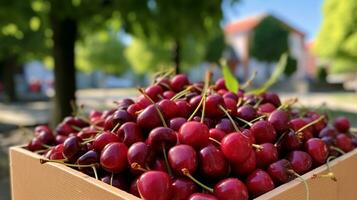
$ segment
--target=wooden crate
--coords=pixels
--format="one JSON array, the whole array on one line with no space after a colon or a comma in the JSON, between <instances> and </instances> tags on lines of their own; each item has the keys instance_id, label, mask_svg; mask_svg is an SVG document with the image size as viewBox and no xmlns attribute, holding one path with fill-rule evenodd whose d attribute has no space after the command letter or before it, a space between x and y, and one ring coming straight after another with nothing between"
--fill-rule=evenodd
<instances>
[{"instance_id":1,"label":"wooden crate","mask_svg":"<svg viewBox=\"0 0 357 200\"><path fill-rule=\"evenodd\" d=\"M115 188L75 170L60 164L52 163L40 164L39 160L41 156L26 150L21 147L11 147L10 152L11 186L13 200L95 200L99 199L108 200L121 200L125 199L132 200L137 200L138 198L130 194ZM348 200L357 199L357 188L354 186L357 179L357 173L353 170L357 170L357 149L346 154L331 162L331 168L339 181L335 182L327 178L310 179L313 174L321 174L326 172L326 166L322 166L302 176L308 181L310 189L310 196L311 200L319 199L330 200ZM298 178L271 191L261 196L257 199L261 200L265 199L284 200L304 200L306 199L304 186Z\"/></svg>"}]
</instances>

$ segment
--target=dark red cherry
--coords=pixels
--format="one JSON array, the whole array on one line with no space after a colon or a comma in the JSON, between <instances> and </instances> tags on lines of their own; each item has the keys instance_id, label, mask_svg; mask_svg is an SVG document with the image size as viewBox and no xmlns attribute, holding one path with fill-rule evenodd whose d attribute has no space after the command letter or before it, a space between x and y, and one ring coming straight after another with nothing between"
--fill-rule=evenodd
<instances>
[{"instance_id":1,"label":"dark red cherry","mask_svg":"<svg viewBox=\"0 0 357 200\"><path fill-rule=\"evenodd\" d=\"M326 126L326 127L322 129L319 133L318 137L321 138L326 136L333 137L333 138L336 137L337 133L336 129L332 127L328 126Z\"/></svg>"},{"instance_id":2,"label":"dark red cherry","mask_svg":"<svg viewBox=\"0 0 357 200\"><path fill-rule=\"evenodd\" d=\"M268 169L267 167L267 172L273 180L277 185L283 184L292 180L295 178L295 175L288 170L292 170L292 167L289 161L285 159L281 159L269 165Z\"/></svg>"},{"instance_id":3,"label":"dark red cherry","mask_svg":"<svg viewBox=\"0 0 357 200\"><path fill-rule=\"evenodd\" d=\"M138 190L140 194L141 198L145 199L146 200L169 200L171 196L171 180L170 176L166 173L161 171L149 171L144 173L138 178L137 183Z\"/></svg>"},{"instance_id":4,"label":"dark red cherry","mask_svg":"<svg viewBox=\"0 0 357 200\"><path fill-rule=\"evenodd\" d=\"M192 174L196 171L198 162L197 160L197 156L196 152L191 146L183 144L179 145L177 145L171 148L168 153L168 158L170 165L174 171L178 174L182 174L182 169L188 169L189 173Z\"/></svg>"},{"instance_id":5,"label":"dark red cherry","mask_svg":"<svg viewBox=\"0 0 357 200\"><path fill-rule=\"evenodd\" d=\"M292 151L287 157L291 164L294 171L299 174L303 174L310 170L312 166L312 160L311 156L307 153L302 151Z\"/></svg>"},{"instance_id":6,"label":"dark red cherry","mask_svg":"<svg viewBox=\"0 0 357 200\"><path fill-rule=\"evenodd\" d=\"M107 175L101 178L101 181L106 183L110 185L112 182L112 186L113 186L122 190L127 191L129 190L129 187L127 179L123 175L119 174L114 174L113 178L111 175Z\"/></svg>"},{"instance_id":7,"label":"dark red cherry","mask_svg":"<svg viewBox=\"0 0 357 200\"><path fill-rule=\"evenodd\" d=\"M134 117L125 110L116 110L111 116L107 117L104 123L104 130L112 130L118 124L122 124L126 122L134 121Z\"/></svg>"},{"instance_id":8,"label":"dark red cherry","mask_svg":"<svg viewBox=\"0 0 357 200\"><path fill-rule=\"evenodd\" d=\"M246 176L248 175L256 169L256 156L254 152L252 151L248 158L242 163L236 163L232 162L231 165L231 170L235 175L242 176Z\"/></svg>"},{"instance_id":9,"label":"dark red cherry","mask_svg":"<svg viewBox=\"0 0 357 200\"><path fill-rule=\"evenodd\" d=\"M215 128L223 131L226 133L229 133L234 132L234 128L231 122L228 118L223 118L216 124Z\"/></svg>"},{"instance_id":10,"label":"dark red cherry","mask_svg":"<svg viewBox=\"0 0 357 200\"><path fill-rule=\"evenodd\" d=\"M129 190L130 194L132 194L140 198L140 196L137 185L137 178L135 178L135 179L131 181L130 187Z\"/></svg>"},{"instance_id":11,"label":"dark red cherry","mask_svg":"<svg viewBox=\"0 0 357 200\"><path fill-rule=\"evenodd\" d=\"M82 139L86 139L90 138L95 137L98 132L99 132L96 128L90 127L86 127L84 128L76 135Z\"/></svg>"},{"instance_id":12,"label":"dark red cherry","mask_svg":"<svg viewBox=\"0 0 357 200\"><path fill-rule=\"evenodd\" d=\"M237 101L231 98L224 98L224 104L227 110L232 116L236 116L237 106Z\"/></svg>"},{"instance_id":13,"label":"dark red cherry","mask_svg":"<svg viewBox=\"0 0 357 200\"><path fill-rule=\"evenodd\" d=\"M281 141L281 145L282 145L284 149L289 151L296 150L300 149L302 145L302 141L295 132L291 130L292 131L290 131L284 135Z\"/></svg>"},{"instance_id":14,"label":"dark red cherry","mask_svg":"<svg viewBox=\"0 0 357 200\"><path fill-rule=\"evenodd\" d=\"M218 141L221 141L226 134L225 132L221 130L216 128L213 128L209 130L209 137L214 139Z\"/></svg>"},{"instance_id":15,"label":"dark red cherry","mask_svg":"<svg viewBox=\"0 0 357 200\"><path fill-rule=\"evenodd\" d=\"M115 142L107 144L101 153L100 158L100 163L103 169L104 169L109 172L114 173L119 173L123 171L127 168L128 163L127 159L127 155L128 149L125 144L117 142Z\"/></svg>"},{"instance_id":16,"label":"dark red cherry","mask_svg":"<svg viewBox=\"0 0 357 200\"><path fill-rule=\"evenodd\" d=\"M195 193L191 195L188 199L189 200L217 200L219 199L214 196L210 194L204 193Z\"/></svg>"},{"instance_id":17,"label":"dark red cherry","mask_svg":"<svg viewBox=\"0 0 357 200\"><path fill-rule=\"evenodd\" d=\"M225 85L225 80L222 78L220 78L216 80L215 85L215 89L218 90L222 89L226 90L227 89Z\"/></svg>"},{"instance_id":18,"label":"dark red cherry","mask_svg":"<svg viewBox=\"0 0 357 200\"><path fill-rule=\"evenodd\" d=\"M227 178L217 183L214 188L214 194L218 199L231 200L248 200L248 191L244 183L243 183L239 180L236 178Z\"/></svg>"},{"instance_id":19,"label":"dark red cherry","mask_svg":"<svg viewBox=\"0 0 357 200\"><path fill-rule=\"evenodd\" d=\"M264 171L260 169L257 169L257 170L251 173L246 180L246 185L250 194L254 197L260 196L260 195L265 193L274 189L274 184L269 174Z\"/></svg>"},{"instance_id":20,"label":"dark red cherry","mask_svg":"<svg viewBox=\"0 0 357 200\"><path fill-rule=\"evenodd\" d=\"M326 162L327 156L328 158L329 152L327 146L321 139L315 138L310 138L305 144L305 150L312 158L314 162L315 163L319 165L320 165Z\"/></svg>"},{"instance_id":21,"label":"dark red cherry","mask_svg":"<svg viewBox=\"0 0 357 200\"><path fill-rule=\"evenodd\" d=\"M178 133L178 139L181 144L186 144L198 149L202 147L207 145L209 142L209 130L207 126L203 123L198 122L194 121L191 121L184 123L181 127Z\"/></svg>"},{"instance_id":22,"label":"dark red cherry","mask_svg":"<svg viewBox=\"0 0 357 200\"><path fill-rule=\"evenodd\" d=\"M259 105L258 109L258 113L261 114L268 113L272 113L276 108L273 104L269 103L266 103Z\"/></svg>"},{"instance_id":23,"label":"dark red cherry","mask_svg":"<svg viewBox=\"0 0 357 200\"><path fill-rule=\"evenodd\" d=\"M142 109L137 103L133 103L135 104L130 105L127 110L128 113L134 117L138 117L137 116Z\"/></svg>"},{"instance_id":24,"label":"dark red cherry","mask_svg":"<svg viewBox=\"0 0 357 200\"><path fill-rule=\"evenodd\" d=\"M289 127L295 131L296 132L300 130L302 128L308 124L308 120L301 118L296 118L289 121ZM300 134L302 133L300 140L305 141L313 137L314 129L313 127L307 127L309 128L304 128Z\"/></svg>"},{"instance_id":25,"label":"dark red cherry","mask_svg":"<svg viewBox=\"0 0 357 200\"><path fill-rule=\"evenodd\" d=\"M344 151L344 152L348 152L353 150L354 148L354 147L351 137L350 137L345 134L338 134L336 137L336 142L335 140L336 147L337 147Z\"/></svg>"},{"instance_id":26,"label":"dark red cherry","mask_svg":"<svg viewBox=\"0 0 357 200\"><path fill-rule=\"evenodd\" d=\"M84 147L85 146L81 144L82 140L82 139L76 136L70 136L64 141L63 146L63 157L70 161L75 161L80 155L81 154Z\"/></svg>"},{"instance_id":27,"label":"dark red cherry","mask_svg":"<svg viewBox=\"0 0 357 200\"><path fill-rule=\"evenodd\" d=\"M223 96L224 100L225 99L229 98L235 101L236 103L238 101L238 97L235 93L231 92L226 92Z\"/></svg>"},{"instance_id":28,"label":"dark red cherry","mask_svg":"<svg viewBox=\"0 0 357 200\"><path fill-rule=\"evenodd\" d=\"M119 142L119 140L118 136L108 131L106 131L96 136L93 142L93 144L92 146L95 151L100 152L101 152L104 147L108 144L114 142Z\"/></svg>"},{"instance_id":29,"label":"dark red cherry","mask_svg":"<svg viewBox=\"0 0 357 200\"><path fill-rule=\"evenodd\" d=\"M220 117L224 115L224 112L218 107L221 106L225 106L224 101L222 97L222 96L214 94L215 95L211 95L207 96L206 101L205 112L206 116L211 117Z\"/></svg>"},{"instance_id":30,"label":"dark red cherry","mask_svg":"<svg viewBox=\"0 0 357 200\"><path fill-rule=\"evenodd\" d=\"M164 99L157 104L165 117L165 119L171 119L180 115L177 114L179 113L179 109L175 102L170 100Z\"/></svg>"},{"instance_id":31,"label":"dark red cherry","mask_svg":"<svg viewBox=\"0 0 357 200\"><path fill-rule=\"evenodd\" d=\"M127 108L131 105L135 103L132 99L128 98L123 98L125 99L122 99L118 101L116 101L117 107L119 110L127 110Z\"/></svg>"},{"instance_id":32,"label":"dark red cherry","mask_svg":"<svg viewBox=\"0 0 357 200\"><path fill-rule=\"evenodd\" d=\"M278 151L276 147L273 144L269 143L263 143L265 144L261 144L262 148L263 149L257 150L256 149L255 153L257 161L257 167L263 169L264 169L272 163L278 160Z\"/></svg>"},{"instance_id":33,"label":"dark red cherry","mask_svg":"<svg viewBox=\"0 0 357 200\"><path fill-rule=\"evenodd\" d=\"M143 142L138 142L131 145L128 150L127 157L129 165L130 165L133 163L138 163L141 167L145 167L149 165L151 161L152 157L152 154L150 146L149 146Z\"/></svg>"},{"instance_id":34,"label":"dark red cherry","mask_svg":"<svg viewBox=\"0 0 357 200\"><path fill-rule=\"evenodd\" d=\"M169 148L172 146L176 145L177 141L177 136L175 131L169 128L163 127L157 127L150 132L148 138L147 143L155 149L161 151L163 147L168 148Z\"/></svg>"},{"instance_id":35,"label":"dark red cherry","mask_svg":"<svg viewBox=\"0 0 357 200\"><path fill-rule=\"evenodd\" d=\"M157 101L160 99L159 96L160 95L162 94L163 90L159 85L152 85L148 86L145 90L145 94L149 96L150 98L156 102Z\"/></svg>"},{"instance_id":36,"label":"dark red cherry","mask_svg":"<svg viewBox=\"0 0 357 200\"><path fill-rule=\"evenodd\" d=\"M228 174L228 164L223 154L219 149L212 145L208 145L200 150L199 153L199 163L201 167L201 172L205 177L210 178L221 178Z\"/></svg>"},{"instance_id":37,"label":"dark red cherry","mask_svg":"<svg viewBox=\"0 0 357 200\"><path fill-rule=\"evenodd\" d=\"M350 122L347 117L339 117L335 119L333 123L334 127L341 133L347 133L349 130L350 126Z\"/></svg>"},{"instance_id":38,"label":"dark red cherry","mask_svg":"<svg viewBox=\"0 0 357 200\"><path fill-rule=\"evenodd\" d=\"M173 98L176 94L175 92L171 91L165 91L164 93L163 91L163 96L165 99L169 99Z\"/></svg>"},{"instance_id":39,"label":"dark red cherry","mask_svg":"<svg viewBox=\"0 0 357 200\"><path fill-rule=\"evenodd\" d=\"M267 143L274 143L276 139L276 132L274 128L270 122L263 120L256 122L251 126L250 130L254 136L255 140L258 143L256 144Z\"/></svg>"},{"instance_id":40,"label":"dark red cherry","mask_svg":"<svg viewBox=\"0 0 357 200\"><path fill-rule=\"evenodd\" d=\"M176 104L178 108L179 112L178 111L178 116L185 118L188 118L190 116L192 109L191 105L187 102L183 100L180 100L176 101Z\"/></svg>"},{"instance_id":41,"label":"dark red cherry","mask_svg":"<svg viewBox=\"0 0 357 200\"><path fill-rule=\"evenodd\" d=\"M263 99L263 103L267 103L266 102L273 104L275 107L279 107L281 104L281 102L279 96L275 93L271 92L267 92L262 95Z\"/></svg>"},{"instance_id":42,"label":"dark red cherry","mask_svg":"<svg viewBox=\"0 0 357 200\"><path fill-rule=\"evenodd\" d=\"M179 131L180 128L183 124L187 122L186 118L180 117L175 117L177 118L172 118L169 123L169 127L175 131Z\"/></svg>"},{"instance_id":43,"label":"dark red cherry","mask_svg":"<svg viewBox=\"0 0 357 200\"><path fill-rule=\"evenodd\" d=\"M165 161L163 159L157 158L158 159L154 160L153 165L152 163L151 170L153 170L167 172L167 167L166 169Z\"/></svg>"},{"instance_id":44,"label":"dark red cherry","mask_svg":"<svg viewBox=\"0 0 357 200\"><path fill-rule=\"evenodd\" d=\"M121 126L116 133L118 135L119 141L124 143L125 145L129 146L136 142L143 141L144 139L140 127L134 122L127 122L122 125Z\"/></svg>"},{"instance_id":45,"label":"dark red cherry","mask_svg":"<svg viewBox=\"0 0 357 200\"><path fill-rule=\"evenodd\" d=\"M43 146L44 144L40 139L35 137L36 138L34 138L28 143L27 148L27 149L31 151L35 151L40 150L46 148Z\"/></svg>"},{"instance_id":46,"label":"dark red cherry","mask_svg":"<svg viewBox=\"0 0 357 200\"><path fill-rule=\"evenodd\" d=\"M178 178L173 181L171 186L172 196L172 200L187 200L191 194L192 194L198 191L198 189L195 183L188 179L184 178Z\"/></svg>"},{"instance_id":47,"label":"dark red cherry","mask_svg":"<svg viewBox=\"0 0 357 200\"><path fill-rule=\"evenodd\" d=\"M98 163L99 157L97 153L98 152L92 151L94 150L89 150L77 159L76 164L81 165L88 165ZM80 166L79 170L82 171L87 174L93 174L93 169L91 168L86 167L82 168Z\"/></svg>"},{"instance_id":48,"label":"dark red cherry","mask_svg":"<svg viewBox=\"0 0 357 200\"><path fill-rule=\"evenodd\" d=\"M154 105L150 105L147 107L138 115L137 120L137 124L141 127L145 129L149 129L150 130L160 126L162 126L162 122L158 113Z\"/></svg>"},{"instance_id":49,"label":"dark red cherry","mask_svg":"<svg viewBox=\"0 0 357 200\"><path fill-rule=\"evenodd\" d=\"M150 100L146 97L143 95L141 95L137 97L136 103L140 109L144 109L148 107L148 106L152 104Z\"/></svg>"},{"instance_id":50,"label":"dark red cherry","mask_svg":"<svg viewBox=\"0 0 357 200\"><path fill-rule=\"evenodd\" d=\"M248 138L244 136L239 132L234 132L227 135L222 139L221 144L221 148L224 155L228 160L237 164L242 163L246 160L252 151L252 147L250 142Z\"/></svg>"},{"instance_id":51,"label":"dark red cherry","mask_svg":"<svg viewBox=\"0 0 357 200\"><path fill-rule=\"evenodd\" d=\"M69 136L59 135L57 134L55 137L55 143L58 144L63 144L64 142L68 137Z\"/></svg>"},{"instance_id":52,"label":"dark red cherry","mask_svg":"<svg viewBox=\"0 0 357 200\"><path fill-rule=\"evenodd\" d=\"M40 126L36 126L34 130L34 136L37 137L38 137L39 133L44 132L42 131L47 132L53 134L51 129L46 125L38 125Z\"/></svg>"},{"instance_id":53,"label":"dark red cherry","mask_svg":"<svg viewBox=\"0 0 357 200\"><path fill-rule=\"evenodd\" d=\"M43 144L52 144L55 140L55 138L52 132L46 131L42 131L38 133L37 138L43 142Z\"/></svg>"},{"instance_id":54,"label":"dark red cherry","mask_svg":"<svg viewBox=\"0 0 357 200\"><path fill-rule=\"evenodd\" d=\"M58 125L56 128L56 132L58 135L62 135L67 136L71 133L75 133L77 132L70 124L64 123L63 122L59 124Z\"/></svg>"},{"instance_id":55,"label":"dark red cherry","mask_svg":"<svg viewBox=\"0 0 357 200\"><path fill-rule=\"evenodd\" d=\"M279 110L274 110L269 116L268 121L272 124L276 131L282 133L289 129L288 121L289 123L289 115L287 111Z\"/></svg>"},{"instance_id":56,"label":"dark red cherry","mask_svg":"<svg viewBox=\"0 0 357 200\"><path fill-rule=\"evenodd\" d=\"M256 111L253 106L249 105L244 105L240 107L237 110L237 115L238 117L243 119L247 121L250 121L256 118L257 114Z\"/></svg>"},{"instance_id":57,"label":"dark red cherry","mask_svg":"<svg viewBox=\"0 0 357 200\"><path fill-rule=\"evenodd\" d=\"M255 138L253 134L250 129L243 129L242 132L242 134L248 138L251 144L255 144L256 142Z\"/></svg>"},{"instance_id":58,"label":"dark red cherry","mask_svg":"<svg viewBox=\"0 0 357 200\"><path fill-rule=\"evenodd\" d=\"M185 86L189 84L189 81L186 75L184 74L179 74L175 76L171 79L170 83L171 81L171 88L176 92L178 92L184 89L184 85Z\"/></svg>"}]
</instances>

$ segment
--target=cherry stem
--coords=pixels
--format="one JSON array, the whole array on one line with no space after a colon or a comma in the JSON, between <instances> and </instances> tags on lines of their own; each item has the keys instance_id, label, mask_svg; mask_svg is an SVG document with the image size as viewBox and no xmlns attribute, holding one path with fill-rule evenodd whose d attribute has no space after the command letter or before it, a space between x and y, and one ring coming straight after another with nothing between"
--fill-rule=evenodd
<instances>
[{"instance_id":1,"label":"cherry stem","mask_svg":"<svg viewBox=\"0 0 357 200\"><path fill-rule=\"evenodd\" d=\"M199 185L203 188L212 193L215 191L211 188L205 185L196 179L190 174L188 169L186 168L184 168L181 170L183 174L189 178L194 182Z\"/></svg>"},{"instance_id":2,"label":"cherry stem","mask_svg":"<svg viewBox=\"0 0 357 200\"><path fill-rule=\"evenodd\" d=\"M81 131L82 129L80 127L73 125L71 125L71 129L72 128L77 131Z\"/></svg>"},{"instance_id":3,"label":"cherry stem","mask_svg":"<svg viewBox=\"0 0 357 200\"><path fill-rule=\"evenodd\" d=\"M307 124L298 130L296 133L300 133L301 132L307 128L319 122L325 118L325 116L320 116L320 117L313 121Z\"/></svg>"},{"instance_id":4,"label":"cherry stem","mask_svg":"<svg viewBox=\"0 0 357 200\"><path fill-rule=\"evenodd\" d=\"M77 168L83 167L81 168L90 167L94 167L92 166L96 167L98 164L96 163L84 165L72 164L63 162L63 161L58 160L54 160L40 159L40 163L43 164L47 163L48 162L58 163L61 164L71 167L79 167Z\"/></svg>"},{"instance_id":5,"label":"cherry stem","mask_svg":"<svg viewBox=\"0 0 357 200\"><path fill-rule=\"evenodd\" d=\"M96 179L99 180L98 177L97 171L95 166L92 166L93 171Z\"/></svg>"},{"instance_id":6,"label":"cherry stem","mask_svg":"<svg viewBox=\"0 0 357 200\"><path fill-rule=\"evenodd\" d=\"M43 144L42 144L42 148L43 147L48 149L54 147L49 145Z\"/></svg>"},{"instance_id":7,"label":"cherry stem","mask_svg":"<svg viewBox=\"0 0 357 200\"><path fill-rule=\"evenodd\" d=\"M249 126L252 126L254 124L250 122L239 117L236 117L236 118L244 123Z\"/></svg>"},{"instance_id":8,"label":"cherry stem","mask_svg":"<svg viewBox=\"0 0 357 200\"><path fill-rule=\"evenodd\" d=\"M146 94L142 88L137 89L139 90L139 92L143 94L154 106L162 122L164 127L168 127L163 115L160 109L154 101Z\"/></svg>"},{"instance_id":9,"label":"cherry stem","mask_svg":"<svg viewBox=\"0 0 357 200\"><path fill-rule=\"evenodd\" d=\"M235 131L240 132L240 131L235 122L229 113L222 105L218 105L218 106L225 114L229 119L231 122L235 130Z\"/></svg>"},{"instance_id":10,"label":"cherry stem","mask_svg":"<svg viewBox=\"0 0 357 200\"><path fill-rule=\"evenodd\" d=\"M118 122L111 131L111 132L115 132L119 127L121 123L119 122Z\"/></svg>"},{"instance_id":11,"label":"cherry stem","mask_svg":"<svg viewBox=\"0 0 357 200\"><path fill-rule=\"evenodd\" d=\"M327 158L326 164L328 172L327 173L318 175L319 174L313 174L312 178L311 176L312 180L314 178L329 178L334 181L337 182L337 179L335 175L331 170L330 165L330 161L333 159L338 158L335 156L331 156Z\"/></svg>"},{"instance_id":12,"label":"cherry stem","mask_svg":"<svg viewBox=\"0 0 357 200\"><path fill-rule=\"evenodd\" d=\"M236 105L238 108L240 106L243 101L243 98L239 97L238 100L237 104Z\"/></svg>"},{"instance_id":13,"label":"cherry stem","mask_svg":"<svg viewBox=\"0 0 357 200\"><path fill-rule=\"evenodd\" d=\"M258 107L263 100L263 98L259 98L255 105L253 106L255 109L258 108Z\"/></svg>"},{"instance_id":14,"label":"cherry stem","mask_svg":"<svg viewBox=\"0 0 357 200\"><path fill-rule=\"evenodd\" d=\"M306 180L301 176L293 170L288 170L288 172L294 175L300 179L303 183L305 187L306 193L306 199L309 200L310 198L310 192L308 184Z\"/></svg>"},{"instance_id":15,"label":"cherry stem","mask_svg":"<svg viewBox=\"0 0 357 200\"><path fill-rule=\"evenodd\" d=\"M161 145L163 153L166 167L168 172L171 177L172 175L172 171L169 164L166 152L165 146L162 142L162 147Z\"/></svg>"},{"instance_id":16,"label":"cherry stem","mask_svg":"<svg viewBox=\"0 0 357 200\"><path fill-rule=\"evenodd\" d=\"M42 150L33 151L36 153L40 154L48 151L48 149L40 149Z\"/></svg>"},{"instance_id":17,"label":"cherry stem","mask_svg":"<svg viewBox=\"0 0 357 200\"><path fill-rule=\"evenodd\" d=\"M330 146L330 149L334 150L343 155L347 153L345 152L341 149L337 147L333 146Z\"/></svg>"},{"instance_id":18,"label":"cherry stem","mask_svg":"<svg viewBox=\"0 0 357 200\"><path fill-rule=\"evenodd\" d=\"M249 122L251 124L249 125L247 124L243 125L243 129L246 125L251 126L252 126L254 122L259 121L259 120L264 118L268 115L264 115L264 114L254 119ZM240 120L242 120L247 121L245 120L240 118Z\"/></svg>"},{"instance_id":19,"label":"cherry stem","mask_svg":"<svg viewBox=\"0 0 357 200\"><path fill-rule=\"evenodd\" d=\"M278 145L282 140L287 133L288 132L284 132L284 133L280 135L278 139L275 143L274 146L277 147Z\"/></svg>"},{"instance_id":20,"label":"cherry stem","mask_svg":"<svg viewBox=\"0 0 357 200\"><path fill-rule=\"evenodd\" d=\"M175 100L176 100L189 93L192 87L190 86L185 89L179 92L173 96L170 100L174 101Z\"/></svg>"},{"instance_id":21,"label":"cherry stem","mask_svg":"<svg viewBox=\"0 0 357 200\"><path fill-rule=\"evenodd\" d=\"M198 111L202 104L204 99L204 97L202 97L197 107L196 108L187 120L187 121L191 121L195 115Z\"/></svg>"},{"instance_id":22,"label":"cherry stem","mask_svg":"<svg viewBox=\"0 0 357 200\"><path fill-rule=\"evenodd\" d=\"M217 140L211 137L209 137L209 141L210 140L214 142L219 145L222 145L220 144L222 143Z\"/></svg>"},{"instance_id":23,"label":"cherry stem","mask_svg":"<svg viewBox=\"0 0 357 200\"><path fill-rule=\"evenodd\" d=\"M286 109L297 102L299 100L296 98L292 98L287 100L282 104L276 109L279 110Z\"/></svg>"},{"instance_id":24,"label":"cherry stem","mask_svg":"<svg viewBox=\"0 0 357 200\"><path fill-rule=\"evenodd\" d=\"M143 168L141 165L135 162L134 162L130 165L131 167L132 168L136 170L139 170L145 172L149 171L148 170Z\"/></svg>"},{"instance_id":25,"label":"cherry stem","mask_svg":"<svg viewBox=\"0 0 357 200\"><path fill-rule=\"evenodd\" d=\"M89 139L88 139L81 143L83 145L94 141L95 139L96 138L91 138Z\"/></svg>"},{"instance_id":26,"label":"cherry stem","mask_svg":"<svg viewBox=\"0 0 357 200\"><path fill-rule=\"evenodd\" d=\"M252 147L256 149L258 151L260 151L264 148L260 145L256 144L252 144Z\"/></svg>"},{"instance_id":27,"label":"cherry stem","mask_svg":"<svg viewBox=\"0 0 357 200\"><path fill-rule=\"evenodd\" d=\"M255 70L254 69L253 73L248 79L241 87L241 89L244 89L252 85L252 82L255 78L257 74L257 71Z\"/></svg>"},{"instance_id":28,"label":"cherry stem","mask_svg":"<svg viewBox=\"0 0 357 200\"><path fill-rule=\"evenodd\" d=\"M110 184L112 187L113 183L114 173L112 171L110 179Z\"/></svg>"}]
</instances>

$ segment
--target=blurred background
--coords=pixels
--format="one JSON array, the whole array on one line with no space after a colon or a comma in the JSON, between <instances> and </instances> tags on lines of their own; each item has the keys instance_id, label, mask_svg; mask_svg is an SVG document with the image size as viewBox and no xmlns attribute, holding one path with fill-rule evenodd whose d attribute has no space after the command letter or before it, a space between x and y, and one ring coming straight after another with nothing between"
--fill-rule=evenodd
<instances>
[{"instance_id":1,"label":"blurred background","mask_svg":"<svg viewBox=\"0 0 357 200\"><path fill-rule=\"evenodd\" d=\"M31 137L31 128L39 124L56 124L72 112L71 102L91 108L101 109L113 106L113 101L125 97L138 95L135 87L149 85L156 71L173 69L178 73L187 73L192 81L201 80L204 70L214 67L215 79L221 75L217 63L221 58L226 59L231 70L239 80L244 81L256 71L258 72L252 84L257 86L265 82L269 77L280 55L285 52L289 53L288 63L284 73L272 89L287 98L297 96L302 104L314 107L326 105L333 115L343 114L350 118L353 125L357 125L357 1L323 0L304 0L296 1L274 0L222 0L202 1L180 0L175 1L161 0L26 0L1 0L0 5L0 199L10 199L8 160L8 147L28 142Z\"/></svg>"}]
</instances>

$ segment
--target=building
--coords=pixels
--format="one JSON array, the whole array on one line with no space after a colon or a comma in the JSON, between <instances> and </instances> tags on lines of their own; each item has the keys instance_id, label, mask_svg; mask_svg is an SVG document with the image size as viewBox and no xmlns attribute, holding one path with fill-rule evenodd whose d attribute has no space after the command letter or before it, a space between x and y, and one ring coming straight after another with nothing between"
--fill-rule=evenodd
<instances>
[{"instance_id":1,"label":"building","mask_svg":"<svg viewBox=\"0 0 357 200\"><path fill-rule=\"evenodd\" d=\"M250 56L249 49L251 39L255 29L263 19L269 16L273 17L282 23L288 28L289 32L289 36L288 41L289 45L289 49L291 56L297 60L297 70L293 77L300 79L305 79L307 75L305 52L305 35L303 32L277 17L270 14L261 14L259 15L251 16L243 18L228 24L224 28L227 45L228 44L232 50L234 55L235 55L233 61L236 65L235 70L236 75L241 78L243 77L247 77L254 71L258 71L256 82L259 83L263 82L269 77L272 70L273 70L273 66L269 66L265 63L260 62Z\"/></svg>"}]
</instances>

